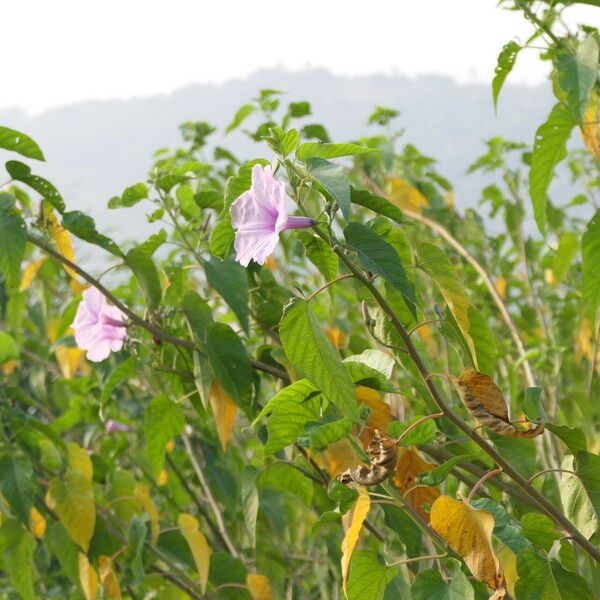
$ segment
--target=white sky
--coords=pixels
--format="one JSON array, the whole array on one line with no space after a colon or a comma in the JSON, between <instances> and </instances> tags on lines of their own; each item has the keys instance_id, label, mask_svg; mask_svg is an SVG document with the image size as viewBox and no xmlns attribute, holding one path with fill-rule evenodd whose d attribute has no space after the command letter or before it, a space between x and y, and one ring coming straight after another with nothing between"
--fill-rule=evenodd
<instances>
[{"instance_id":1,"label":"white sky","mask_svg":"<svg viewBox=\"0 0 600 600\"><path fill-rule=\"evenodd\" d=\"M218 82L246 76L263 67L284 67L294 70L321 67L346 75L395 72L411 76L421 74L446 74L460 81L490 82L500 46L516 36L524 40L533 29L519 14L498 9L494 0L212 0L0 0L0 13L2 58L0 64L0 109L15 105L33 113L83 100L122 98L166 93L195 82ZM538 61L533 50L520 57L511 81L534 84L546 77L547 67ZM576 5L568 10L571 24L581 21L600 26L600 9Z\"/></svg>"}]
</instances>

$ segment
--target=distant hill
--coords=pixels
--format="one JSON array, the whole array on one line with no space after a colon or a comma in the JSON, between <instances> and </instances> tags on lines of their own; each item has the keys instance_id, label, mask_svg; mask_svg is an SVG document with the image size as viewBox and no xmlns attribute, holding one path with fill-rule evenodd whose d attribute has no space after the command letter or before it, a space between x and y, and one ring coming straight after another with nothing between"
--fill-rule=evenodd
<instances>
[{"instance_id":1,"label":"distant hill","mask_svg":"<svg viewBox=\"0 0 600 600\"><path fill-rule=\"evenodd\" d=\"M311 102L315 121L324 123L335 141L348 140L375 130L367 128L366 120L375 104L397 108L403 113L399 122L406 130L404 138L439 161L439 170L455 184L457 207L474 206L483 182L480 175L465 177L465 169L483 150L482 140L501 133L505 138L531 142L537 125L544 120L553 102L548 85L532 87L507 85L500 99L498 117L494 112L489 84L460 84L442 76L423 76L412 79L400 75L351 78L337 76L320 69L295 73L278 70L263 70L243 80L233 80L220 85L192 85L165 96L137 98L127 101L86 102L67 106L30 117L18 109L0 111L0 123L23 131L36 139L45 152L47 164L35 165L35 171L49 178L62 192L70 208L90 210L104 231L109 230L119 239L143 238L151 229L143 220L105 209L107 200L130 184L144 179L156 149L177 144L179 137L178 125L187 120L206 120L222 128L240 105L254 96L259 89L269 87L287 91L289 100L307 100ZM235 133L223 139L217 132L214 141L225 145L241 158L252 157L258 150L243 135ZM141 208L136 213L141 216L145 210Z\"/></svg>"}]
</instances>

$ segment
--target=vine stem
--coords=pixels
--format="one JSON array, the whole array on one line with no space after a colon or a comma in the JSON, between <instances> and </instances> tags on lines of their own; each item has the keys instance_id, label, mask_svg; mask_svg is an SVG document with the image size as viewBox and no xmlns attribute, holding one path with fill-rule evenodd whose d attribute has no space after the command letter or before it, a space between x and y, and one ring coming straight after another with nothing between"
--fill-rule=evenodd
<instances>
[{"instance_id":1,"label":"vine stem","mask_svg":"<svg viewBox=\"0 0 600 600\"><path fill-rule=\"evenodd\" d=\"M420 561L441 559L447 556L447 553L443 553L445 554L430 555L415 557L404 559L391 563L387 565L388 567L399 566L414 562Z\"/></svg>"},{"instance_id":2,"label":"vine stem","mask_svg":"<svg viewBox=\"0 0 600 600\"><path fill-rule=\"evenodd\" d=\"M497 474L501 473L503 469L500 467L492 470L484 474L475 484L468 495L466 501L467 504L470 504L472 499L482 484L490 478Z\"/></svg>"},{"instance_id":3,"label":"vine stem","mask_svg":"<svg viewBox=\"0 0 600 600\"><path fill-rule=\"evenodd\" d=\"M559 525L564 528L583 549L600 564L600 549L593 544L544 496L539 492L483 438L469 427L458 415L454 414L442 398L436 387L431 380L429 373L421 357L404 327L376 286L366 278L341 249L337 247L335 251L347 267L370 293L380 306L401 338L412 360L420 374L431 396L443 414L459 429L480 447L519 487L523 489L542 510ZM329 241L322 233L317 231L318 235Z\"/></svg>"},{"instance_id":4,"label":"vine stem","mask_svg":"<svg viewBox=\"0 0 600 600\"><path fill-rule=\"evenodd\" d=\"M538 477L542 476L548 473L558 472L570 474L579 477L577 473L573 471L564 469L556 468L549 468L543 470L536 473L528 479L529 483L530 483Z\"/></svg>"},{"instance_id":5,"label":"vine stem","mask_svg":"<svg viewBox=\"0 0 600 600\"><path fill-rule=\"evenodd\" d=\"M157 338L172 345L190 350L199 352L199 348L191 341L179 338L168 333L156 325L142 318L124 304L109 291L101 282L36 236L28 232L28 240L43 251L70 268L91 285L97 289L114 305L127 315L131 322L141 327ZM280 369L254 359L250 359L250 363L253 368L268 373L285 381L289 380L288 374Z\"/></svg>"},{"instance_id":6,"label":"vine stem","mask_svg":"<svg viewBox=\"0 0 600 600\"><path fill-rule=\"evenodd\" d=\"M406 430L403 431L399 437L394 440L396 444L399 444L402 439L409 433L420 425L428 420L444 416L444 412L439 412L437 413L429 414L419 419L415 422L408 426Z\"/></svg>"},{"instance_id":7,"label":"vine stem","mask_svg":"<svg viewBox=\"0 0 600 600\"><path fill-rule=\"evenodd\" d=\"M354 278L354 274L344 274L332 280L327 282L309 295L306 300L309 301L313 299L318 294L326 289L330 286L339 282L346 279Z\"/></svg>"}]
</instances>

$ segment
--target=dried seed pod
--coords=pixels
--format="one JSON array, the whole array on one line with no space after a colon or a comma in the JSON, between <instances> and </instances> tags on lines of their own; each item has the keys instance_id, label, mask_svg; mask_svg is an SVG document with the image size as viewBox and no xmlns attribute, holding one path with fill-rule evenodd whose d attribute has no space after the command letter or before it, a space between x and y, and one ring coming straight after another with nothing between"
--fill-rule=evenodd
<instances>
[{"instance_id":1,"label":"dried seed pod","mask_svg":"<svg viewBox=\"0 0 600 600\"><path fill-rule=\"evenodd\" d=\"M510 422L506 402L501 391L489 376L481 373L467 366L462 372L459 378L450 375L450 379L455 386L463 403L478 422L482 425L501 435L516 438L531 438L541 434L544 430L544 424L536 424L533 428L526 430L519 430Z\"/></svg>"},{"instance_id":2,"label":"dried seed pod","mask_svg":"<svg viewBox=\"0 0 600 600\"><path fill-rule=\"evenodd\" d=\"M394 473L395 467L397 460L397 446L395 441L380 431L376 429L373 438L367 447L366 452L371 462L370 466L360 466L349 469L340 474L337 478L341 483L348 483L352 481L364 486L371 486L376 485L382 482Z\"/></svg>"}]
</instances>

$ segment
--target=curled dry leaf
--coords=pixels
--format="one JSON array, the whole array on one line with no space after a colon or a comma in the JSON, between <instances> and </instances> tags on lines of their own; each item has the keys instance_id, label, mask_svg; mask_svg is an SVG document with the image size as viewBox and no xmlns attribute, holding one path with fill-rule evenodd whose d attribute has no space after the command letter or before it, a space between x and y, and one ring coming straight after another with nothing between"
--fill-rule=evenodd
<instances>
[{"instance_id":1,"label":"curled dry leaf","mask_svg":"<svg viewBox=\"0 0 600 600\"><path fill-rule=\"evenodd\" d=\"M440 492L437 487L431 486L416 485L416 478L421 473L430 471L434 469L437 465L425 461L420 455L417 449L413 447L400 449L400 456L396 466L396 472L394 480L395 485L403 492L407 501L418 513L424 520L429 521L430 516L425 510L424 505L433 503L440 496Z\"/></svg>"},{"instance_id":2,"label":"curled dry leaf","mask_svg":"<svg viewBox=\"0 0 600 600\"><path fill-rule=\"evenodd\" d=\"M337 478L340 482L347 484L353 481L361 485L368 486L377 485L389 477L393 472L396 465L397 457L397 445L395 441L384 434L379 430L375 430L373 438L367 447L366 452L371 462L369 467L362 465L350 468L340 474Z\"/></svg>"},{"instance_id":3,"label":"curled dry leaf","mask_svg":"<svg viewBox=\"0 0 600 600\"><path fill-rule=\"evenodd\" d=\"M341 565L344 592L346 589L346 585L352 554L358 541L360 532L370 508L370 499L367 488L362 487L358 487L358 497L352 509L345 514L343 518L343 523L345 534L341 547L342 552Z\"/></svg>"},{"instance_id":4,"label":"curled dry leaf","mask_svg":"<svg viewBox=\"0 0 600 600\"><path fill-rule=\"evenodd\" d=\"M458 378L450 375L450 379L455 386L464 404L476 420L482 425L501 435L516 438L532 438L544 432L544 424L538 424L527 430L519 430L510 422L506 403L502 392L489 376L481 373L470 367L466 367Z\"/></svg>"},{"instance_id":5,"label":"curled dry leaf","mask_svg":"<svg viewBox=\"0 0 600 600\"><path fill-rule=\"evenodd\" d=\"M431 527L448 542L452 549L461 556L475 578L498 592L492 598L502 598L505 593L504 576L500 568L499 561L494 552L492 545L492 533L495 522L494 517L486 511L475 509L464 503L447 496L441 496L432 504L431 517Z\"/></svg>"},{"instance_id":6,"label":"curled dry leaf","mask_svg":"<svg viewBox=\"0 0 600 600\"><path fill-rule=\"evenodd\" d=\"M253 600L273 600L274 598L268 579L266 576L254 573L248 573L246 582L249 592Z\"/></svg>"}]
</instances>

